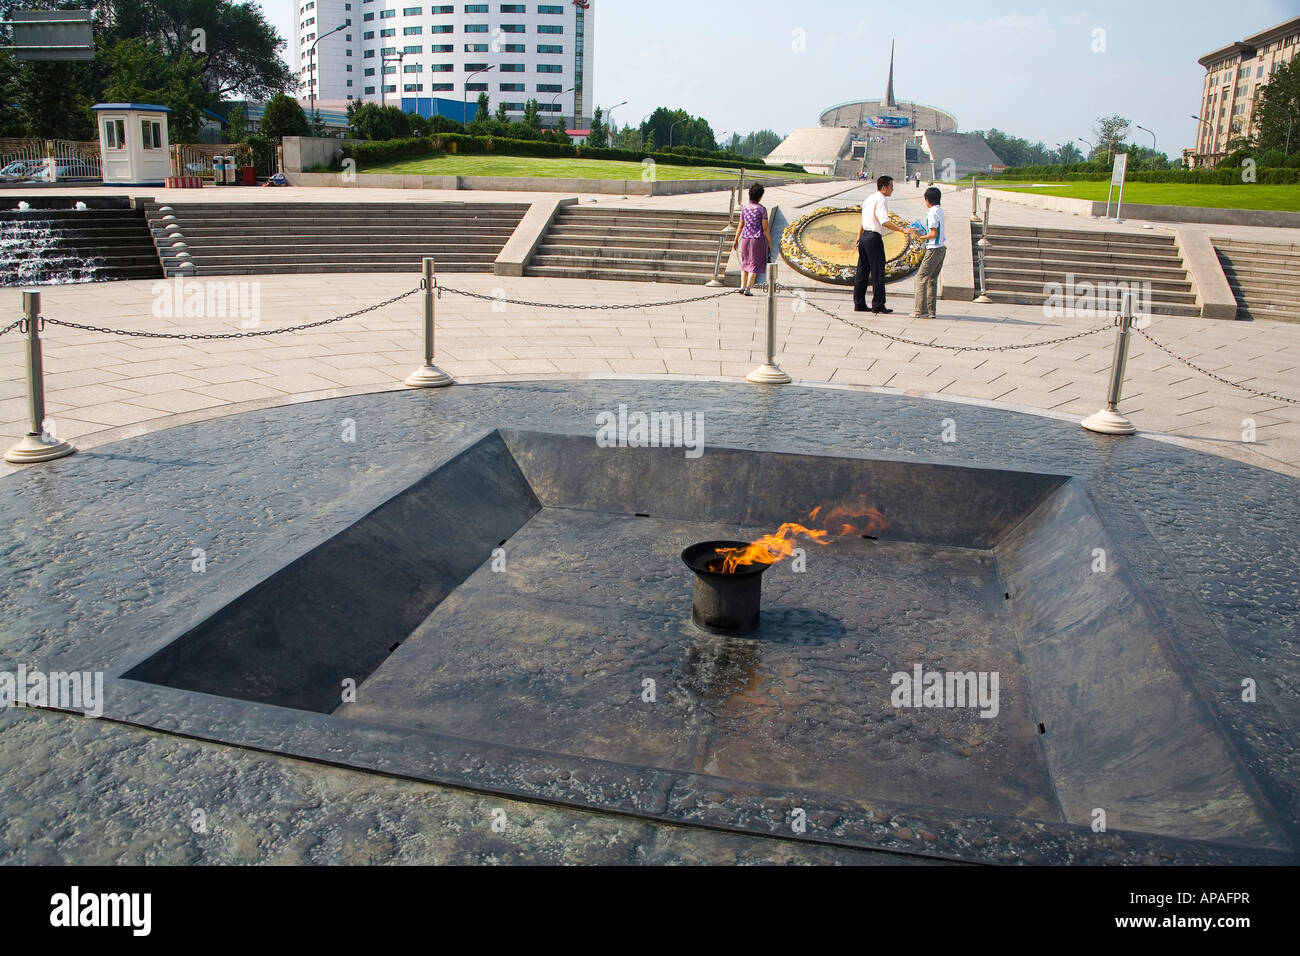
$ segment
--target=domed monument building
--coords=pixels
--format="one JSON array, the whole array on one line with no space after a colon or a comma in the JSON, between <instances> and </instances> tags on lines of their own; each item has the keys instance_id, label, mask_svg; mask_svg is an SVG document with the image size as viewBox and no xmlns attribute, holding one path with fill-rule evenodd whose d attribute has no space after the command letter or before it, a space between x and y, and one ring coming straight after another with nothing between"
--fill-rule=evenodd
<instances>
[{"instance_id":1,"label":"domed monument building","mask_svg":"<svg viewBox=\"0 0 1300 956\"><path fill-rule=\"evenodd\" d=\"M902 180L919 173L925 181L951 180L973 173L998 171L1006 166L980 135L959 133L955 115L931 105L896 100L894 92L894 54L892 44L889 71L884 97L877 99L852 101L828 108L820 115L820 127L796 130L767 157L768 164L798 163L809 170L853 178L866 171L873 179L886 174Z\"/></svg>"}]
</instances>

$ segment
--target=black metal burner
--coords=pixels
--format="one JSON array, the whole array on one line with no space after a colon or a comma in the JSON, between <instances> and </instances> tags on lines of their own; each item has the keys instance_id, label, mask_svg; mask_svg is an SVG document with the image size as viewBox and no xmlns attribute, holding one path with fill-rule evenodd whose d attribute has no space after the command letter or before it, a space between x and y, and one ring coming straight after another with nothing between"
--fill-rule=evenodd
<instances>
[{"instance_id":1,"label":"black metal burner","mask_svg":"<svg viewBox=\"0 0 1300 956\"><path fill-rule=\"evenodd\" d=\"M733 573L725 573L720 570L723 560L717 553L719 549L748 547L751 542L723 540L697 543L685 549L681 555L684 562L696 575L692 612L692 620L696 626L710 633L726 635L749 634L759 627L761 595L761 575L771 564L759 563L743 566Z\"/></svg>"}]
</instances>

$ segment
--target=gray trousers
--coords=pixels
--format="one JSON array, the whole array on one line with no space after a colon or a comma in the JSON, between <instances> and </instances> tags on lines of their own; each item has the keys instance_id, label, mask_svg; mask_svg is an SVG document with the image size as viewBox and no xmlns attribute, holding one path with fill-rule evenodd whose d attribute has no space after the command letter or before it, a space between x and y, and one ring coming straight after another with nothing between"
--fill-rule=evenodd
<instances>
[{"instance_id":1,"label":"gray trousers","mask_svg":"<svg viewBox=\"0 0 1300 956\"><path fill-rule=\"evenodd\" d=\"M946 253L946 247L927 249L917 272L914 297L914 311L923 316L934 316L937 305L937 283Z\"/></svg>"}]
</instances>

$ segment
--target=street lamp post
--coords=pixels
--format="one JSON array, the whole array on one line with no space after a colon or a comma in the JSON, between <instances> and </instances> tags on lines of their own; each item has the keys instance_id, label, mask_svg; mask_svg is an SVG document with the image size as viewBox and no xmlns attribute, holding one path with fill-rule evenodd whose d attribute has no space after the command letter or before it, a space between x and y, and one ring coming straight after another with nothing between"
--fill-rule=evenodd
<instances>
[{"instance_id":1,"label":"street lamp post","mask_svg":"<svg viewBox=\"0 0 1300 956\"><path fill-rule=\"evenodd\" d=\"M669 147L673 146L673 134L676 125L680 125L688 121L684 119L670 125L670 138Z\"/></svg>"},{"instance_id":2,"label":"street lamp post","mask_svg":"<svg viewBox=\"0 0 1300 956\"><path fill-rule=\"evenodd\" d=\"M1208 122L1203 119L1197 114L1191 114L1191 118L1196 120L1206 127L1210 134L1207 140L1208 149L1206 155L1215 151L1216 145L1215 139L1217 138L1214 127Z\"/></svg>"},{"instance_id":3,"label":"street lamp post","mask_svg":"<svg viewBox=\"0 0 1300 956\"><path fill-rule=\"evenodd\" d=\"M1080 137L1076 139L1080 142L1082 142L1090 147L1090 151L1095 150L1095 145L1089 141Z\"/></svg>"},{"instance_id":4,"label":"street lamp post","mask_svg":"<svg viewBox=\"0 0 1300 956\"><path fill-rule=\"evenodd\" d=\"M495 64L482 69L474 71L467 76L464 85L462 118L466 126L469 125L467 101L467 97L470 79L474 76L483 73L489 72L495 68Z\"/></svg>"},{"instance_id":5,"label":"street lamp post","mask_svg":"<svg viewBox=\"0 0 1300 956\"><path fill-rule=\"evenodd\" d=\"M402 69L403 59L406 54L402 53L388 54L381 57L380 75L381 107L386 106L386 83L384 69L384 65L392 60L396 60L398 64L397 75L400 79L403 73ZM397 85L396 80L394 84L396 92Z\"/></svg>"},{"instance_id":6,"label":"street lamp post","mask_svg":"<svg viewBox=\"0 0 1300 956\"><path fill-rule=\"evenodd\" d=\"M630 101L623 101L609 108L605 114L605 123L607 131L612 129L612 114L614 110L623 105L625 105ZM612 134L609 138L610 145L613 145Z\"/></svg>"},{"instance_id":7,"label":"street lamp post","mask_svg":"<svg viewBox=\"0 0 1300 956\"><path fill-rule=\"evenodd\" d=\"M313 133L315 133L315 125L317 120L314 103L315 101L316 73L314 59L314 53L316 46L321 40L350 26L350 18L342 24L323 35L318 36L312 43L309 49L309 76L310 110L312 115Z\"/></svg>"},{"instance_id":8,"label":"street lamp post","mask_svg":"<svg viewBox=\"0 0 1300 956\"><path fill-rule=\"evenodd\" d=\"M554 113L554 107L559 96L567 94L569 92L573 92L576 88L570 88L561 92L558 92L554 95L550 104L552 108L549 112ZM557 122L555 129L558 129L559 125Z\"/></svg>"},{"instance_id":9,"label":"street lamp post","mask_svg":"<svg viewBox=\"0 0 1300 956\"><path fill-rule=\"evenodd\" d=\"M646 121L652 113L647 113L642 119L638 127L639 141L638 150L644 150L644 139L643 128Z\"/></svg>"},{"instance_id":10,"label":"street lamp post","mask_svg":"<svg viewBox=\"0 0 1300 956\"><path fill-rule=\"evenodd\" d=\"M1157 141L1154 132L1138 124L1134 124L1136 128L1149 133L1153 138L1153 154L1157 153L1157 149L1156 145ZM1155 162L1155 156L1153 155L1153 169Z\"/></svg>"}]
</instances>

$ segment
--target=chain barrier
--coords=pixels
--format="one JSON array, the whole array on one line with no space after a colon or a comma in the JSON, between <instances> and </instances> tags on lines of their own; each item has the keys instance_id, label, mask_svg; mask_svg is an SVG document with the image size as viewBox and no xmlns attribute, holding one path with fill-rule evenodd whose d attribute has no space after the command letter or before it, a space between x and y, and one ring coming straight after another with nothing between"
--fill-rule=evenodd
<instances>
[{"instance_id":1,"label":"chain barrier","mask_svg":"<svg viewBox=\"0 0 1300 956\"><path fill-rule=\"evenodd\" d=\"M1300 404L1300 400L1286 397L1272 393L1254 389L1235 383L1216 374L1198 366L1174 352L1153 338L1141 329L1134 329L1152 344L1183 364L1206 376L1219 382L1253 395L1292 404Z\"/></svg>"},{"instance_id":2,"label":"chain barrier","mask_svg":"<svg viewBox=\"0 0 1300 956\"><path fill-rule=\"evenodd\" d=\"M18 319L1 329L0 330L0 337L15 329L20 327L25 323L25 319Z\"/></svg>"},{"instance_id":3,"label":"chain barrier","mask_svg":"<svg viewBox=\"0 0 1300 956\"><path fill-rule=\"evenodd\" d=\"M804 297L799 297L810 307L836 320L866 333L910 346L947 350L957 353L966 352L997 352L1041 347L1070 341L1082 338L1116 327L1119 323L1118 317L1106 324L1081 332L1058 338L1030 343L994 346L957 346L918 341L897 336L850 321ZM777 285L778 291L795 292L792 287Z\"/></svg>"},{"instance_id":4,"label":"chain barrier","mask_svg":"<svg viewBox=\"0 0 1300 956\"><path fill-rule=\"evenodd\" d=\"M435 287L438 295L443 291L479 300L537 308L605 311L652 308L706 301L740 293L738 289L729 289L722 292L692 297L648 303L604 304L554 304L502 298L484 294L471 292L442 285Z\"/></svg>"},{"instance_id":5,"label":"chain barrier","mask_svg":"<svg viewBox=\"0 0 1300 956\"><path fill-rule=\"evenodd\" d=\"M259 337L301 331L327 325L369 313L385 307L421 291L420 287L410 290L371 306L337 317L285 328L229 333L204 334L200 333L170 333L115 329L41 317L43 322L76 330L143 338L190 340L220 340Z\"/></svg>"}]
</instances>

